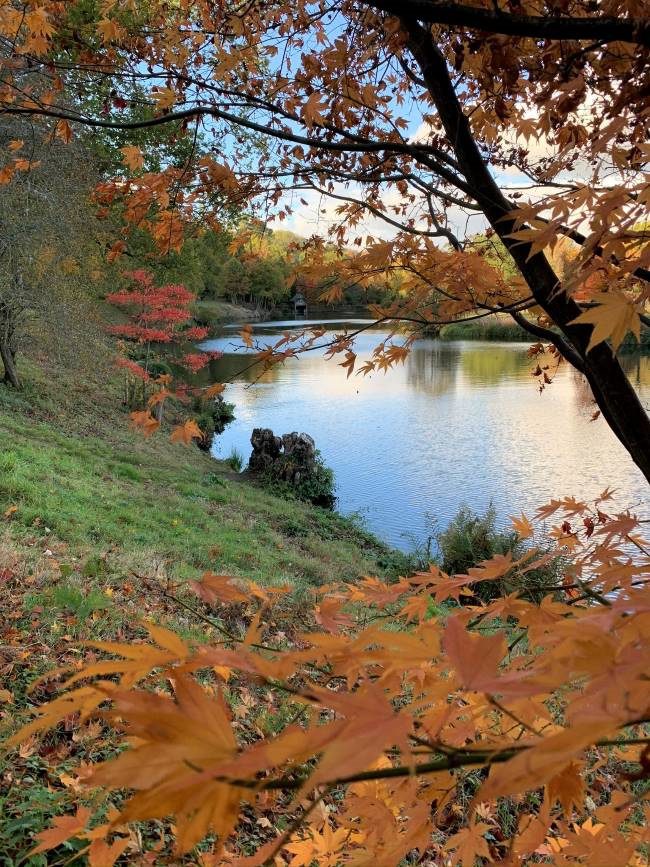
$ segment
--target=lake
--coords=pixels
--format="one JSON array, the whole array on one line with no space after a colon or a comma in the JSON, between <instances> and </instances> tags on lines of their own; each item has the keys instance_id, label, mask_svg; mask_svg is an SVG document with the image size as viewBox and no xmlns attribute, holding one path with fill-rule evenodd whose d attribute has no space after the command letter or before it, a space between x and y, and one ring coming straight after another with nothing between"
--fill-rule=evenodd
<instances>
[{"instance_id":1,"label":"lake","mask_svg":"<svg viewBox=\"0 0 650 867\"><path fill-rule=\"evenodd\" d=\"M277 434L295 431L309 433L336 477L339 511L362 514L367 527L386 542L406 550L426 540L434 523L443 529L463 503L481 514L493 502L501 522L522 511L531 516L537 506L555 497L595 498L607 485L617 491L615 504L621 507L648 505L647 482L601 418L590 421L596 408L585 380L565 363L542 394L536 389L526 343L418 340L406 362L385 373L346 378L346 371L319 351L307 353L265 372L258 381L259 369L237 375L252 359L234 329L202 344L202 349L223 351L225 356L209 365L212 382L235 378L224 397L235 405L236 420L214 441L214 457L226 458L235 447L247 460L251 452L250 437L253 427L269 427ZM621 359L647 410L650 406L650 356L627 355ZM388 333L379 327L356 338L357 366ZM272 342L290 327L305 324L292 322L255 325L255 337ZM320 343L361 321L353 320L330 324Z\"/></svg>"}]
</instances>

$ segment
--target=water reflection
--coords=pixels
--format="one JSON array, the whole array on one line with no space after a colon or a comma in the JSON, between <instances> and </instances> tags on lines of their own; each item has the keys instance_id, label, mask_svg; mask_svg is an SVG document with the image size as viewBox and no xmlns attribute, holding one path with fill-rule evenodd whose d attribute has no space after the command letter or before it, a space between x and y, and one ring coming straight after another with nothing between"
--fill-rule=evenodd
<instances>
[{"instance_id":1,"label":"water reflection","mask_svg":"<svg viewBox=\"0 0 650 867\"><path fill-rule=\"evenodd\" d=\"M227 399L235 403L237 419L214 444L217 456L226 457L234 446L247 457L252 427L272 427L278 434L294 430L310 432L336 476L341 511L363 511L371 529L396 546L409 547L409 538L425 538L429 513L444 526L462 502L483 511L492 500L503 520L515 511L530 511L550 497L570 494L592 498L608 485L618 490L621 505L648 503L647 484L602 420L591 421L595 406L585 379L567 365L563 364L543 394L538 393L526 353L528 345L424 340L417 343L406 362L385 374L346 378L345 371L316 351L259 374L259 369L245 370L227 390ZM250 354L231 351L237 338L232 334L205 345L227 353L203 372L206 381L222 381L234 377L253 360ZM650 406L650 356L627 356L622 360L646 407ZM387 332L377 331L361 334L356 347L361 364ZM283 331L266 328L271 341ZM333 337L334 329L323 340Z\"/></svg>"},{"instance_id":2,"label":"water reflection","mask_svg":"<svg viewBox=\"0 0 650 867\"><path fill-rule=\"evenodd\" d=\"M486 386L498 384L504 379L530 377L531 364L525 352L513 352L509 344L483 343L478 344L473 341L462 342L461 367L464 380L475 386Z\"/></svg>"},{"instance_id":3,"label":"water reflection","mask_svg":"<svg viewBox=\"0 0 650 867\"><path fill-rule=\"evenodd\" d=\"M406 362L406 379L408 386L432 395L440 395L455 388L461 354L461 350L457 342L445 342L433 340L422 340L415 344Z\"/></svg>"}]
</instances>

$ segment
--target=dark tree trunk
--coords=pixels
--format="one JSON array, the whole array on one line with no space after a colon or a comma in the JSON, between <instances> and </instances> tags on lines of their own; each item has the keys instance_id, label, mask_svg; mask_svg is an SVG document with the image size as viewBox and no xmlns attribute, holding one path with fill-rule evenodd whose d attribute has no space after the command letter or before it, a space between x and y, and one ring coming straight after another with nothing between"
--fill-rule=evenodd
<instances>
[{"instance_id":1,"label":"dark tree trunk","mask_svg":"<svg viewBox=\"0 0 650 867\"><path fill-rule=\"evenodd\" d=\"M530 256L530 245L516 242L509 236L515 225L509 214L513 208L494 180L479 150L448 73L446 61L433 40L429 30L413 19L402 18L402 24L409 35L409 47L420 68L425 83L437 109L448 139L454 149L457 161L475 199L482 209L488 221L511 255L527 283L536 302L561 330L570 347L574 348L580 363L575 365L587 378L599 410L650 484L650 419L610 346L604 342L586 352L592 329L589 325L572 325L582 311L575 301L562 290L560 281L543 252Z\"/></svg>"},{"instance_id":2,"label":"dark tree trunk","mask_svg":"<svg viewBox=\"0 0 650 867\"><path fill-rule=\"evenodd\" d=\"M9 384L16 389L21 389L21 382L17 370L15 360L15 353L4 342L0 342L0 357L2 360L4 368L4 382Z\"/></svg>"}]
</instances>

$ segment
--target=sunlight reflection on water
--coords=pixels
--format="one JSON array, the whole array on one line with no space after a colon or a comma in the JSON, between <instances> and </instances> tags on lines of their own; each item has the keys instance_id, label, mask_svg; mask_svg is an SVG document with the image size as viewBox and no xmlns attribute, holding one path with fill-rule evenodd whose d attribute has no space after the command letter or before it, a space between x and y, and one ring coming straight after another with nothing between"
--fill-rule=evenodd
<instances>
[{"instance_id":1,"label":"sunlight reflection on water","mask_svg":"<svg viewBox=\"0 0 650 867\"><path fill-rule=\"evenodd\" d=\"M384 374L346 378L345 371L318 351L274 367L255 382L256 372L248 371L227 388L226 398L235 404L237 418L215 442L214 455L224 458L235 448L248 458L253 427L271 427L275 432L304 431L312 435L327 464L335 470L339 508L343 513L362 512L370 529L391 544L407 549L426 538L433 518L443 528L462 503L483 512L492 501L501 520L515 513L529 513L552 497L571 495L591 499L608 486L617 490L617 505L648 505L647 484L602 419L590 421L595 408L588 386L578 373L564 364L542 395L537 392L525 344L426 340L418 341L405 363ZM210 366L212 381L228 380L252 360L233 348L241 342L234 333L203 344L203 348L225 350L224 357ZM647 409L650 405L650 356L629 355L622 360ZM360 336L355 347L360 365L386 333L376 329ZM264 323L264 339L275 340L287 324Z\"/></svg>"}]
</instances>

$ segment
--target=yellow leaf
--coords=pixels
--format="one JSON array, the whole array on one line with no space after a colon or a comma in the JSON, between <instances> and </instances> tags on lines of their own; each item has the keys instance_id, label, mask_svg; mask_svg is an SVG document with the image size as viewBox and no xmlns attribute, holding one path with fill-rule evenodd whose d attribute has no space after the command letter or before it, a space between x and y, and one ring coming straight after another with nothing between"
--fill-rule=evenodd
<instances>
[{"instance_id":1,"label":"yellow leaf","mask_svg":"<svg viewBox=\"0 0 650 867\"><path fill-rule=\"evenodd\" d=\"M120 148L123 155L122 162L132 171L136 171L142 168L144 164L144 157L139 147L134 145L131 145Z\"/></svg>"},{"instance_id":2,"label":"yellow leaf","mask_svg":"<svg viewBox=\"0 0 650 867\"><path fill-rule=\"evenodd\" d=\"M82 719L86 717L98 708L107 698L107 691L116 686L108 682L98 684L102 690L91 687L83 687L62 695L38 709L39 716L34 720L21 728L5 741L5 746L12 747L21 744L34 734L52 727L68 716L79 712Z\"/></svg>"},{"instance_id":3,"label":"yellow leaf","mask_svg":"<svg viewBox=\"0 0 650 867\"><path fill-rule=\"evenodd\" d=\"M112 19L104 18L99 21L96 26L104 44L105 44L119 40L125 33L124 29L119 23Z\"/></svg>"},{"instance_id":4,"label":"yellow leaf","mask_svg":"<svg viewBox=\"0 0 650 867\"><path fill-rule=\"evenodd\" d=\"M37 36L46 38L55 32L55 26L49 20L48 10L44 6L40 6L25 15L25 23L31 33Z\"/></svg>"},{"instance_id":5,"label":"yellow leaf","mask_svg":"<svg viewBox=\"0 0 650 867\"><path fill-rule=\"evenodd\" d=\"M348 839L350 831L345 828L332 829L326 823L323 828L322 834L314 829L309 829L310 836L289 843L283 847L294 856L290 863L291 867L305 867L315 861L321 867L333 867L340 863L340 854Z\"/></svg>"},{"instance_id":6,"label":"yellow leaf","mask_svg":"<svg viewBox=\"0 0 650 867\"><path fill-rule=\"evenodd\" d=\"M217 396L222 393L225 389L225 384L220 383L216 383L206 388L204 394L204 398L207 399Z\"/></svg>"},{"instance_id":7,"label":"yellow leaf","mask_svg":"<svg viewBox=\"0 0 650 867\"><path fill-rule=\"evenodd\" d=\"M461 864L465 867L473 867L478 857L490 859L490 850L483 835L492 828L486 823L475 823L472 827L465 828L455 834L446 842L445 849L454 851L451 863L456 866Z\"/></svg>"},{"instance_id":8,"label":"yellow leaf","mask_svg":"<svg viewBox=\"0 0 650 867\"><path fill-rule=\"evenodd\" d=\"M527 518L522 514L520 518L513 517L512 515L511 520L513 528L521 540L532 537L534 531L532 526Z\"/></svg>"},{"instance_id":9,"label":"yellow leaf","mask_svg":"<svg viewBox=\"0 0 650 867\"><path fill-rule=\"evenodd\" d=\"M190 651L186 643L173 632L157 625L148 623L143 624L156 643L161 647L176 655L181 659L189 656Z\"/></svg>"},{"instance_id":10,"label":"yellow leaf","mask_svg":"<svg viewBox=\"0 0 650 867\"><path fill-rule=\"evenodd\" d=\"M175 91L170 88L156 88L152 94L154 99L159 109L166 109L170 108L175 104L177 96Z\"/></svg>"},{"instance_id":11,"label":"yellow leaf","mask_svg":"<svg viewBox=\"0 0 650 867\"><path fill-rule=\"evenodd\" d=\"M238 751L226 704L220 695L211 695L189 677L178 673L174 678L175 699L145 691L124 691L117 696L113 716L129 720L129 727L135 745L97 768L90 779L91 785L134 789L137 793L125 806L115 824L158 815L175 815L177 851L187 852L211 830L225 837L229 835L237 819L242 793L236 786L213 779L205 772L223 761L235 759Z\"/></svg>"},{"instance_id":12,"label":"yellow leaf","mask_svg":"<svg viewBox=\"0 0 650 867\"><path fill-rule=\"evenodd\" d=\"M639 341L641 321L635 303L623 293L614 291L595 293L594 298L596 305L580 314L571 324L592 324L593 328L588 347L588 351L605 340L611 340L612 346L616 351L628 332L632 332Z\"/></svg>"}]
</instances>

